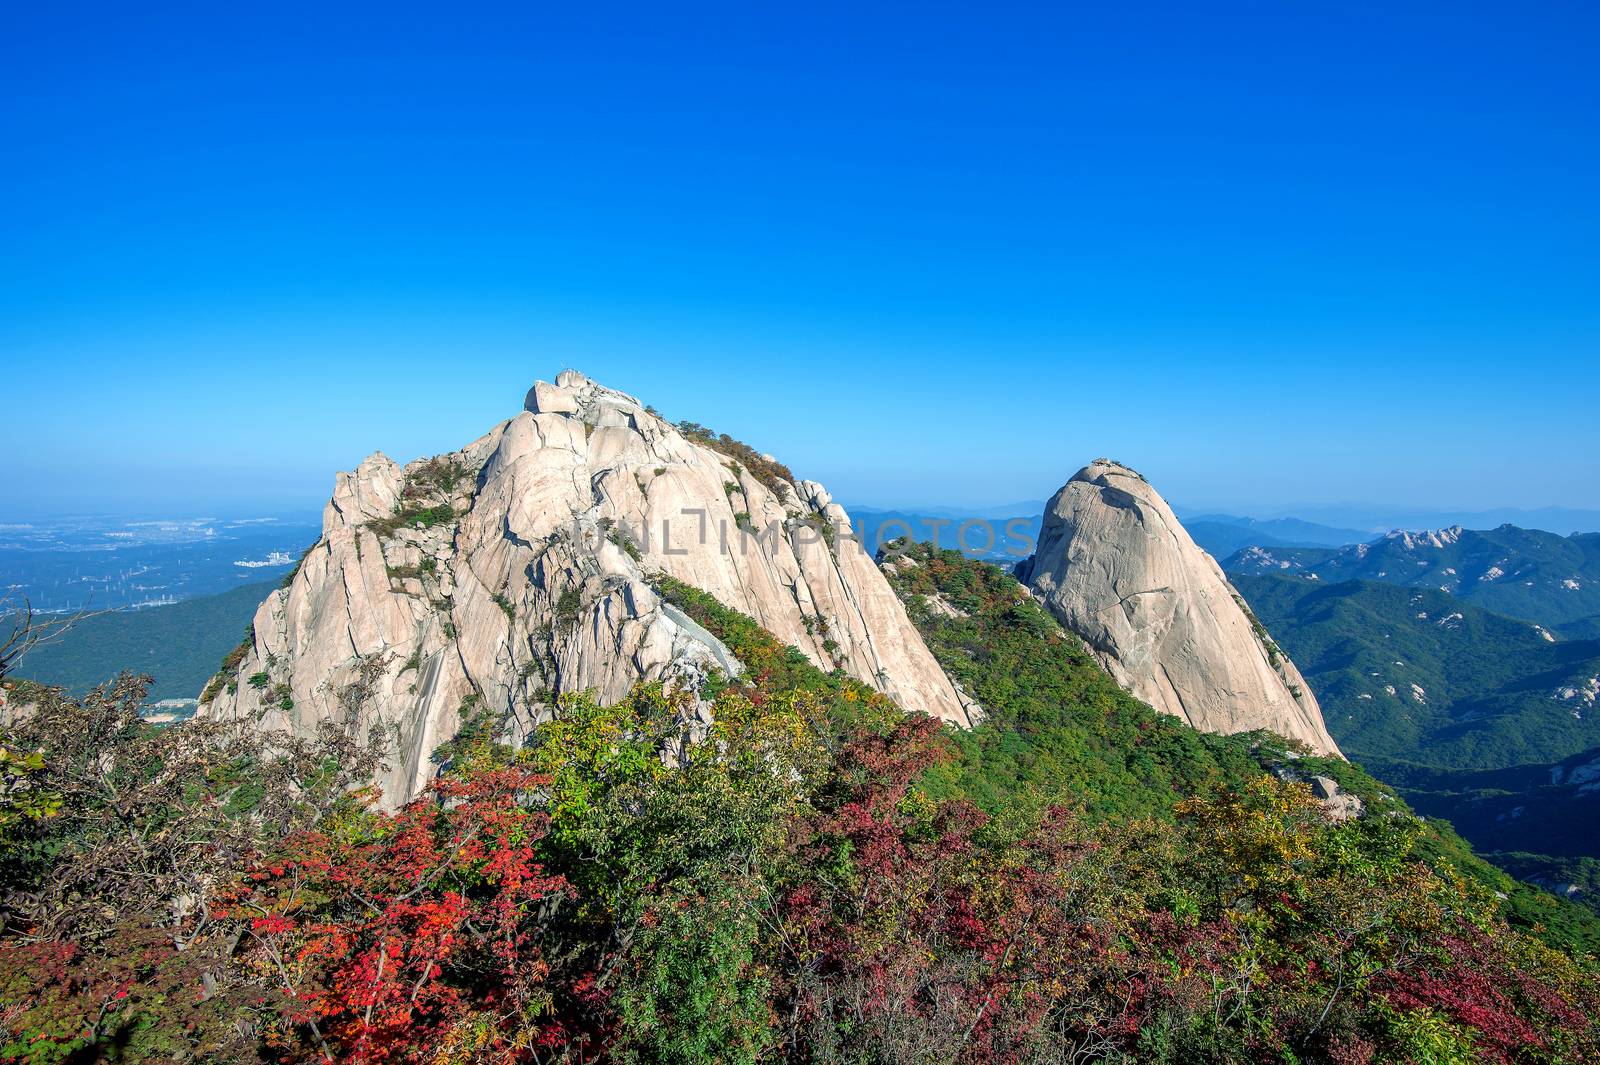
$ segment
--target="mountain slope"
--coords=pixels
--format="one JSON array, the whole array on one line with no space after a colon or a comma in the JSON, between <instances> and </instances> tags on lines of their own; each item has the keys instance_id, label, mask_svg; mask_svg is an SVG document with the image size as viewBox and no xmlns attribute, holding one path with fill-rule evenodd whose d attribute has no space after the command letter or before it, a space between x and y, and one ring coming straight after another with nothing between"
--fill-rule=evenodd
<instances>
[{"instance_id":1,"label":"mountain slope","mask_svg":"<svg viewBox=\"0 0 1600 1065\"><path fill-rule=\"evenodd\" d=\"M1447 770L1411 761L1372 760L1373 769L1398 788L1419 813L1445 818L1487 858L1514 875L1600 913L1600 835L1594 828L1600 816L1600 750L1598 746L1552 764L1529 764L1494 770Z\"/></svg>"},{"instance_id":2,"label":"mountain slope","mask_svg":"<svg viewBox=\"0 0 1600 1065\"><path fill-rule=\"evenodd\" d=\"M1173 796L1199 793L1214 785L1240 785L1263 767L1253 751L1258 736L1203 733L1170 714L1160 714L1121 687L1078 637L1067 631L1014 577L994 566L921 544L884 553L883 569L940 663L992 713L984 726L953 737L965 754L961 764L935 772L935 794L959 794L997 811L1026 794L1083 805L1098 817L1169 816Z\"/></svg>"},{"instance_id":3,"label":"mountain slope","mask_svg":"<svg viewBox=\"0 0 1600 1065\"><path fill-rule=\"evenodd\" d=\"M1552 641L1540 627L1467 604L1439 590L1363 581L1327 584L1305 578L1235 576L1235 583L1258 615L1299 664L1319 696L1330 728L1351 757L1419 761L1449 769L1497 769L1527 763L1553 762L1600 743L1600 711L1587 691L1600 670L1600 641Z\"/></svg>"},{"instance_id":4,"label":"mountain slope","mask_svg":"<svg viewBox=\"0 0 1600 1065\"><path fill-rule=\"evenodd\" d=\"M343 789L360 784L367 752L337 729L270 759L260 737L199 722L141 728L136 684L77 703L46 695L0 744L31 755L14 763L0 899L17 918L0 926L0 1045L31 1061L526 1060L532 1043L546 1060L685 1062L1060 1062L1072 1057L1157 1063L1452 1061L1578 1062L1600 1043L1600 984L1583 950L1600 942L1594 915L1498 874L1345 761L1298 757L1275 737L1205 735L1132 699L1004 572L957 558L913 558L895 570L932 647L994 701L995 714L965 731L910 713L841 671L827 673L744 615L668 577L660 595L749 669L675 693L644 683L615 705L573 693L520 751L479 726L453 740L430 792L394 813L368 809ZM713 707L712 738L663 761L694 698ZM1316 794L1355 788L1372 815L1335 817ZM28 816L36 795L52 798L48 816Z\"/></svg>"},{"instance_id":5,"label":"mountain slope","mask_svg":"<svg viewBox=\"0 0 1600 1065\"><path fill-rule=\"evenodd\" d=\"M1438 591L1355 580L1327 586L1301 578L1237 576L1236 583L1302 661L1343 747L1426 815L1445 818L1482 853L1505 870L1600 911L1600 835L1593 830L1600 803L1600 669L1600 641L1555 642L1544 628L1483 610Z\"/></svg>"},{"instance_id":6,"label":"mountain slope","mask_svg":"<svg viewBox=\"0 0 1600 1065\"><path fill-rule=\"evenodd\" d=\"M848 518L818 483L798 480L775 460L694 424L671 425L636 399L568 371L529 390L524 411L458 452L402 467L379 454L339 478L322 533L287 588L263 603L248 639L202 696L203 714L306 734L326 720L389 737L388 767L381 782L391 803L415 796L432 774L431 751L455 735L469 710L496 714L512 741L521 744L548 715L556 693L592 690L607 703L622 699L641 679L696 684L712 673L735 674L742 668L720 643L655 592L658 573L702 590L747 615L825 668L839 668L883 690L906 708L965 723L977 713L938 667L874 564L848 535Z\"/></svg>"},{"instance_id":7,"label":"mountain slope","mask_svg":"<svg viewBox=\"0 0 1600 1065\"><path fill-rule=\"evenodd\" d=\"M958 761L931 770L924 784L932 796L968 799L998 815L1063 803L1084 810L1093 820L1126 824L1140 818L1169 818L1179 798L1244 787L1264 772L1296 781L1326 775L1371 810L1399 812L1406 808L1386 781L1375 780L1360 766L1338 758L1297 757L1269 730L1232 735L1202 733L1169 714L1159 713L1121 689L1079 639L1065 630L1011 575L983 562L920 545L886 554L883 567L932 651L989 712L983 723L950 737L961 753ZM1508 918L1523 928L1537 929L1553 943L1600 951L1600 916L1513 877L1477 857L1446 821L1432 820L1418 848L1434 868L1453 867L1501 897Z\"/></svg>"},{"instance_id":8,"label":"mountain slope","mask_svg":"<svg viewBox=\"0 0 1600 1065\"><path fill-rule=\"evenodd\" d=\"M1224 560L1228 573L1307 575L1328 583L1352 579L1376 580L1413 587L1438 589L1496 612L1529 619L1551 628L1600 614L1600 534L1588 533L1568 537L1508 525L1480 532L1457 527L1418 533L1396 531L1372 542L1337 548L1247 547Z\"/></svg>"},{"instance_id":9,"label":"mountain slope","mask_svg":"<svg viewBox=\"0 0 1600 1065\"><path fill-rule=\"evenodd\" d=\"M1525 852L1565 858L1600 858L1600 835L1594 830L1600 814L1600 747L1592 748L1552 764L1519 765L1497 770L1442 770L1414 763L1389 765L1385 777L1405 789L1408 799L1420 812L1449 818L1463 835L1485 852Z\"/></svg>"}]
</instances>

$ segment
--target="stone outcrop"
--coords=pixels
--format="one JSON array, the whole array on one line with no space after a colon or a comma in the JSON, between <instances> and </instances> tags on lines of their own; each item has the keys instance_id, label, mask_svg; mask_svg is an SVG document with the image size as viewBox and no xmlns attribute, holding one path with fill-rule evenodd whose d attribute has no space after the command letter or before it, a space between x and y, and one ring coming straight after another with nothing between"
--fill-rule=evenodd
<instances>
[{"instance_id":1,"label":"stone outcrop","mask_svg":"<svg viewBox=\"0 0 1600 1065\"><path fill-rule=\"evenodd\" d=\"M402 467L379 453L338 477L321 534L289 584L261 605L241 664L202 696L201 714L305 733L330 720L390 743L389 764L380 782L391 804L418 794L434 771L429 757L474 707L497 716L512 742L520 742L547 716L556 693L593 689L604 702L619 700L641 679L692 685L715 669L732 675L742 668L725 646L657 594L651 581L659 573L696 587L749 616L826 669L842 668L909 708L968 725L980 712L954 688L920 638L891 588L849 532L849 517L816 482L791 480L777 463L705 434L681 431L635 399L569 371L530 389L522 412L459 451Z\"/></svg>"},{"instance_id":2,"label":"stone outcrop","mask_svg":"<svg viewBox=\"0 0 1600 1065\"><path fill-rule=\"evenodd\" d=\"M1365 809L1365 804L1360 797L1343 789L1336 781L1329 777L1321 775L1311 777L1310 786L1313 794L1322 804L1330 819L1338 822L1360 817Z\"/></svg>"},{"instance_id":3,"label":"stone outcrop","mask_svg":"<svg viewBox=\"0 0 1600 1065\"><path fill-rule=\"evenodd\" d=\"M1048 503L1035 556L1019 567L1018 575L1068 629L1079 634L1119 684L1151 705L1207 732L1232 733L1264 728L1303 742L1315 751L1338 755L1315 698L1299 672L1253 616L1214 560L1194 543L1165 501L1137 472L1103 458L1078 472Z\"/></svg>"},{"instance_id":4,"label":"stone outcrop","mask_svg":"<svg viewBox=\"0 0 1600 1065\"><path fill-rule=\"evenodd\" d=\"M1405 550L1410 551L1422 547L1440 549L1459 542L1464 529L1459 524L1446 528L1416 532L1403 530L1394 530L1385 535L1384 540L1393 541ZM1369 545L1359 545L1365 548Z\"/></svg>"}]
</instances>

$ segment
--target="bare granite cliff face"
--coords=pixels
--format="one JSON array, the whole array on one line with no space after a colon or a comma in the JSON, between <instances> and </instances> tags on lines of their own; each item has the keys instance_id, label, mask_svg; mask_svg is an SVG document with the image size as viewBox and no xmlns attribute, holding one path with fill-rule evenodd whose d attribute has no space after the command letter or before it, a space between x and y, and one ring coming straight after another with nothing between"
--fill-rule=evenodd
<instances>
[{"instance_id":1,"label":"bare granite cliff face","mask_svg":"<svg viewBox=\"0 0 1600 1065\"><path fill-rule=\"evenodd\" d=\"M375 730L392 745L382 784L387 803L417 795L432 774L431 751L457 733L465 709L476 706L498 716L514 743L548 715L553 694L593 688L604 702L619 700L641 679L693 683L713 669L736 675L742 668L725 646L653 591L651 577L661 573L708 592L803 651L824 669L842 668L906 706L967 725L979 712L944 675L877 568L848 532L848 517L818 483L792 480L774 461L692 428L682 432L633 398L569 370L529 391L524 411L457 452L401 466L379 453L338 477L319 539L286 588L271 595L255 616L253 638L202 696L202 715L306 732L329 720L367 735Z\"/></svg>"},{"instance_id":2,"label":"bare granite cliff face","mask_svg":"<svg viewBox=\"0 0 1600 1065\"><path fill-rule=\"evenodd\" d=\"M1103 458L1080 470L1048 503L1035 556L1019 568L1019 576L1067 628L1079 634L1116 680L1140 699L1205 731L1231 734L1265 727L1326 754L1340 753L1326 728L1317 701L1297 669L1256 620L1215 561L1195 544L1161 496L1137 472Z\"/></svg>"}]
</instances>

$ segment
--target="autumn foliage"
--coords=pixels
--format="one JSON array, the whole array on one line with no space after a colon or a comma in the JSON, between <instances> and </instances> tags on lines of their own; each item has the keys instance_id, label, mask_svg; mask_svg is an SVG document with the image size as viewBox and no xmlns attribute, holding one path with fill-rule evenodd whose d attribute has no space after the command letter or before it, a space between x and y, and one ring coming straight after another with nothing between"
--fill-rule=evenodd
<instances>
[{"instance_id":1,"label":"autumn foliage","mask_svg":"<svg viewBox=\"0 0 1600 1065\"><path fill-rule=\"evenodd\" d=\"M293 1058L318 1057L361 1063L449 1060L518 1061L573 1037L554 1014L548 964L541 955L539 914L551 911L571 892L563 877L545 872L536 854L550 819L537 808L539 789L548 781L519 766L437 780L428 795L389 816L364 811L287 839L279 859L248 874L217 906L247 931L246 963L275 994L261 1024L271 1045Z\"/></svg>"},{"instance_id":2,"label":"autumn foliage","mask_svg":"<svg viewBox=\"0 0 1600 1065\"><path fill-rule=\"evenodd\" d=\"M686 743L693 697L645 685L618 706L565 695L530 747L514 752L480 729L463 736L426 794L392 811L359 786L374 756L344 737L247 743L203 724L156 730L138 723L136 680L77 701L58 694L5 734L0 853L5 873L0 948L0 1059L31 1062L153 1061L890 1063L957 1062L1579 1062L1600 1060L1596 967L1507 927L1494 896L1416 849L1422 826L1401 808L1334 823L1305 786L1255 771L1114 818L1056 796L981 808L962 796L930 797L929 781L948 783L967 742L926 717L893 713L865 688L794 659L757 630L720 627L758 669L716 689L710 731Z\"/></svg>"}]
</instances>

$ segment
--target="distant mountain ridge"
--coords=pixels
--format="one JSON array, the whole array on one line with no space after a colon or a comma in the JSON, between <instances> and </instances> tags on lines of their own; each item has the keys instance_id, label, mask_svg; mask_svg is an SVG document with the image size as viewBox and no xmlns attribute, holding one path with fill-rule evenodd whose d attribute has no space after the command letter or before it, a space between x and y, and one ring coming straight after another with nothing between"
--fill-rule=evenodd
<instances>
[{"instance_id":1,"label":"distant mountain ridge","mask_svg":"<svg viewBox=\"0 0 1600 1065\"><path fill-rule=\"evenodd\" d=\"M1219 559L1241 547L1253 544L1295 546L1328 546L1335 547L1370 541L1376 535L1370 531L1330 526L1291 517L1260 519L1221 513L1206 513L1186 517L1180 512L1184 525L1202 546ZM1210 546L1197 530L1202 530L1222 552ZM1224 547L1225 541L1233 546Z\"/></svg>"},{"instance_id":2,"label":"distant mountain ridge","mask_svg":"<svg viewBox=\"0 0 1600 1065\"><path fill-rule=\"evenodd\" d=\"M1267 508L1274 517L1292 517L1310 522L1339 527L1370 530L1367 539L1393 529L1424 529L1460 525L1466 528L1487 529L1507 524L1553 532L1563 535L1581 532L1600 532L1600 510L1571 507L1549 506L1532 508L1496 507L1480 509L1408 506L1396 504L1348 503L1344 504L1305 504L1282 508Z\"/></svg>"},{"instance_id":3,"label":"distant mountain ridge","mask_svg":"<svg viewBox=\"0 0 1600 1065\"><path fill-rule=\"evenodd\" d=\"M1368 543L1336 548L1245 547L1226 558L1224 566L1230 573L1310 576L1325 583L1358 579L1442 590L1472 604L1554 628L1600 614L1600 534L1586 533L1566 536L1508 525L1490 530L1470 530L1457 526L1420 532L1396 531Z\"/></svg>"}]
</instances>

